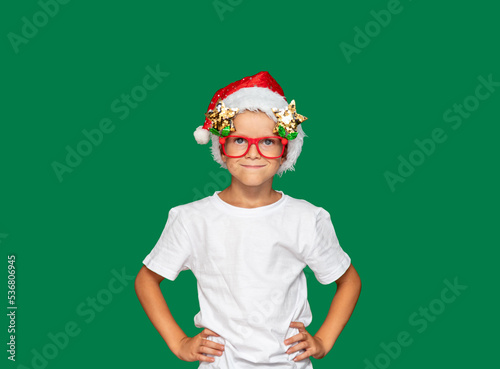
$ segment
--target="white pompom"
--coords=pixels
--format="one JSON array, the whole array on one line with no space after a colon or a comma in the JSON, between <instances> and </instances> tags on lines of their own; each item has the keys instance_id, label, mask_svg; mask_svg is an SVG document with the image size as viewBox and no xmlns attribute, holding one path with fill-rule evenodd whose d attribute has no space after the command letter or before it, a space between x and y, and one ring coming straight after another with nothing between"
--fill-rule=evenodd
<instances>
[{"instance_id":1,"label":"white pompom","mask_svg":"<svg viewBox=\"0 0 500 369\"><path fill-rule=\"evenodd\" d=\"M194 136L198 144L206 144L209 142L210 138L210 133L208 130L204 129L203 130L203 126L198 126L194 133Z\"/></svg>"}]
</instances>

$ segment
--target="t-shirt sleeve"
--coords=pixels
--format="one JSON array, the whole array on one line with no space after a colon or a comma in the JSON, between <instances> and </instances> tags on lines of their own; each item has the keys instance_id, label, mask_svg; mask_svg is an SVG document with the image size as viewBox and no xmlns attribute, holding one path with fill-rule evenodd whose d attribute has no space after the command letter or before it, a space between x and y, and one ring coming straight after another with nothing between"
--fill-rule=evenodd
<instances>
[{"instance_id":1,"label":"t-shirt sleeve","mask_svg":"<svg viewBox=\"0 0 500 369\"><path fill-rule=\"evenodd\" d=\"M304 260L313 272L320 283L325 285L333 282L343 275L350 265L351 261L350 256L340 247L329 212L321 208L316 217L315 231L311 238L311 242L304 248Z\"/></svg>"},{"instance_id":2,"label":"t-shirt sleeve","mask_svg":"<svg viewBox=\"0 0 500 369\"><path fill-rule=\"evenodd\" d=\"M174 281L182 270L192 269L191 265L192 256L191 251L192 249L189 237L184 225L178 209L173 208L169 211L167 221L159 239L152 250L142 262L149 269L170 280Z\"/></svg>"}]
</instances>

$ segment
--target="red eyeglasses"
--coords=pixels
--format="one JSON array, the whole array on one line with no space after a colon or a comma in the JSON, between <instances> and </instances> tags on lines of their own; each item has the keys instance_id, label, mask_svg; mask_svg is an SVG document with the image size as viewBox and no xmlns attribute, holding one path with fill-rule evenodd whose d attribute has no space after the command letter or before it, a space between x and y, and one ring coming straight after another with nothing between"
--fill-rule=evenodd
<instances>
[{"instance_id":1,"label":"red eyeglasses","mask_svg":"<svg viewBox=\"0 0 500 369\"><path fill-rule=\"evenodd\" d=\"M220 137L219 142L222 146L224 155L233 158L241 157L247 154L252 144L256 145L258 151L263 157L272 159L281 157L283 154L288 141L286 138L275 136L269 136L256 138L252 138L241 136L235 136L231 135L224 137Z\"/></svg>"}]
</instances>

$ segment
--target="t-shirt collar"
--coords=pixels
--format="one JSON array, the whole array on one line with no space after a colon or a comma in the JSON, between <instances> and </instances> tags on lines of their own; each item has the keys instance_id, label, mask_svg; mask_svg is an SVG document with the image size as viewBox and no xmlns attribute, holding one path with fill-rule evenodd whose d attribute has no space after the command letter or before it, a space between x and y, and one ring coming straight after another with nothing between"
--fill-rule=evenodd
<instances>
[{"instance_id":1,"label":"t-shirt collar","mask_svg":"<svg viewBox=\"0 0 500 369\"><path fill-rule=\"evenodd\" d=\"M230 204L222 200L218 195L222 191L215 191L211 197L214 204L219 208L233 215L254 216L260 216L266 214L279 208L283 206L284 202L286 201L287 195L283 193L283 191L278 190L275 192L281 193L281 198L277 201L271 204L254 208L248 208L238 207Z\"/></svg>"}]
</instances>

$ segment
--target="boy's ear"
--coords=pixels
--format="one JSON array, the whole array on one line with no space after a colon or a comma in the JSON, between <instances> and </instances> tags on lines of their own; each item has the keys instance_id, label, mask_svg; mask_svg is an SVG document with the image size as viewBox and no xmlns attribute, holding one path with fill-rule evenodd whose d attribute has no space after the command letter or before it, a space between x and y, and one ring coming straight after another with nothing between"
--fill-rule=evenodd
<instances>
[{"instance_id":1,"label":"boy's ear","mask_svg":"<svg viewBox=\"0 0 500 369\"><path fill-rule=\"evenodd\" d=\"M226 162L226 158L223 152L222 145L219 144L219 149L222 161L225 162Z\"/></svg>"},{"instance_id":2,"label":"boy's ear","mask_svg":"<svg viewBox=\"0 0 500 369\"><path fill-rule=\"evenodd\" d=\"M280 165L282 165L286 160L288 150L288 146L289 145L285 146L285 149L282 157L280 161Z\"/></svg>"}]
</instances>

